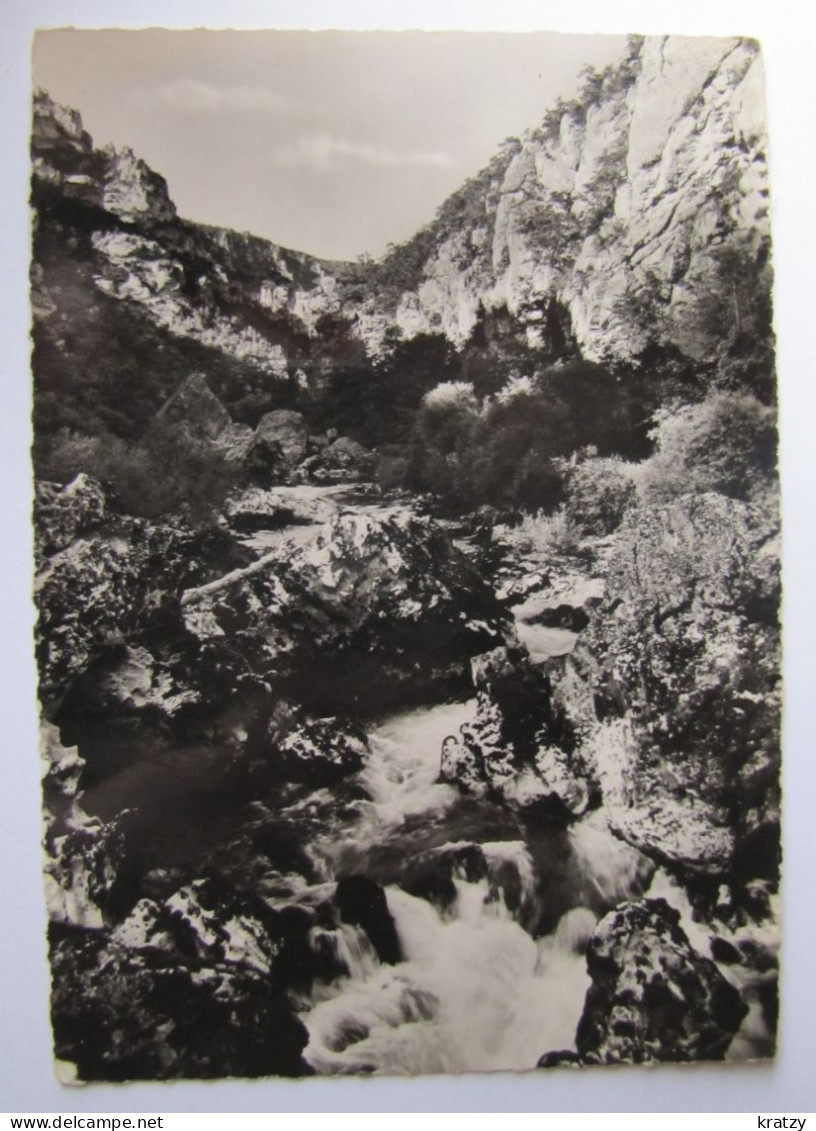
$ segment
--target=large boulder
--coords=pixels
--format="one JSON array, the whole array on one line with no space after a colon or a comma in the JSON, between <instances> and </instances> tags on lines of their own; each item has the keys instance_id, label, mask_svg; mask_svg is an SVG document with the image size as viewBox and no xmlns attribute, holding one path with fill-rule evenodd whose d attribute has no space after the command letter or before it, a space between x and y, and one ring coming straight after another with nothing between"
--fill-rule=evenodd
<instances>
[{"instance_id":1,"label":"large boulder","mask_svg":"<svg viewBox=\"0 0 816 1131\"><path fill-rule=\"evenodd\" d=\"M611 912L597 925L587 948L587 968L592 980L577 1033L577 1052L581 1062L606 1064L714 1060L722 1059L748 1011L737 990L723 976L712 961L695 953L680 925L680 914L660 898L624 904ZM555 1061L543 1058L544 1067Z\"/></svg>"},{"instance_id":2,"label":"large boulder","mask_svg":"<svg viewBox=\"0 0 816 1131\"><path fill-rule=\"evenodd\" d=\"M74 683L107 657L102 667L112 678L102 697L150 703L172 714L191 690L176 685L166 666L152 656L151 649L159 639L166 647L183 631L178 602L182 589L249 557L223 532L213 529L194 532L180 523L170 524L112 515L106 519L104 497L94 480L81 476L60 490L49 489L40 501L41 543L49 551L41 558L34 589L38 616L36 638L40 698L50 718Z\"/></svg>"},{"instance_id":3,"label":"large boulder","mask_svg":"<svg viewBox=\"0 0 816 1131\"><path fill-rule=\"evenodd\" d=\"M191 374L161 408L156 417L156 424L176 434L185 441L211 448L213 452L233 462L240 462L245 459L254 441L254 431L246 425L234 423L222 402L211 389L205 377L200 374Z\"/></svg>"},{"instance_id":4,"label":"large boulder","mask_svg":"<svg viewBox=\"0 0 816 1131\"><path fill-rule=\"evenodd\" d=\"M287 466L294 467L306 456L308 445L308 431L303 415L293 410L280 409L266 414L260 419L255 430L254 446L256 449L262 446L271 453L275 453Z\"/></svg>"},{"instance_id":5,"label":"large boulder","mask_svg":"<svg viewBox=\"0 0 816 1131\"><path fill-rule=\"evenodd\" d=\"M297 549L280 547L247 567L183 593L182 608L186 629L198 638L204 651L240 653L254 672L295 680L295 697L309 709L328 714L348 711L350 705L376 710L409 696L420 699L431 691L465 687L469 658L498 642L509 625L488 587L432 521L395 509L378 516L355 513L340 514L322 527L315 539Z\"/></svg>"},{"instance_id":6,"label":"large boulder","mask_svg":"<svg viewBox=\"0 0 816 1131\"><path fill-rule=\"evenodd\" d=\"M50 931L53 973L52 1008L56 1056L73 1065L80 1080L111 1080L307 1074L309 1070L300 1057L308 1036L287 998L287 989L307 990L316 971L309 944L310 915L293 911L272 911L259 896L240 890L221 876L214 874L191 880L169 893L140 898L116 923L95 931L55 925Z\"/></svg>"},{"instance_id":7,"label":"large boulder","mask_svg":"<svg viewBox=\"0 0 816 1131\"><path fill-rule=\"evenodd\" d=\"M53 936L51 954L53 976L52 1013L56 1057L83 1081L117 1081L147 1079L250 1077L272 1075L299 1076L310 1072L300 1055L307 1042L306 1028L296 1017L282 987L250 963L168 954L162 949L142 945L128 946L126 938L110 939L101 931L75 931Z\"/></svg>"},{"instance_id":8,"label":"large boulder","mask_svg":"<svg viewBox=\"0 0 816 1131\"><path fill-rule=\"evenodd\" d=\"M368 741L363 731L334 717L312 720L304 719L298 722L282 736L274 735L270 756L275 774L286 781L304 782L315 788L330 785L351 773L361 770L368 751Z\"/></svg>"},{"instance_id":9,"label":"large boulder","mask_svg":"<svg viewBox=\"0 0 816 1131\"><path fill-rule=\"evenodd\" d=\"M358 442L348 437L343 436L335 439L329 443L307 461L306 466L312 478L320 482L337 482L357 480L369 476L376 461L374 454Z\"/></svg>"},{"instance_id":10,"label":"large boulder","mask_svg":"<svg viewBox=\"0 0 816 1131\"><path fill-rule=\"evenodd\" d=\"M626 840L670 865L713 876L735 872L741 878L774 878L778 862L779 720L778 536L773 517L757 507L713 494L682 497L666 505L638 508L624 523L608 566L605 595L574 654L550 666L558 700L566 706L586 757L600 781L611 826Z\"/></svg>"},{"instance_id":11,"label":"large boulder","mask_svg":"<svg viewBox=\"0 0 816 1131\"><path fill-rule=\"evenodd\" d=\"M460 728L460 736L448 736L442 746L440 780L458 787L465 793L497 797L522 808L543 806L563 815L575 816L585 812L591 795L582 762L573 756L574 741L566 719L553 703L549 681L542 670L531 663L524 649L501 646L472 660L472 678L477 697L476 716Z\"/></svg>"}]
</instances>

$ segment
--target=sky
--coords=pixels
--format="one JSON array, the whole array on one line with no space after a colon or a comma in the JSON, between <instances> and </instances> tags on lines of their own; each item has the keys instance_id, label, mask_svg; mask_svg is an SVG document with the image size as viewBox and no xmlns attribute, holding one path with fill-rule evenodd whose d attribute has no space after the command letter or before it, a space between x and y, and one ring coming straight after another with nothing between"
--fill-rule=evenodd
<instances>
[{"instance_id":1,"label":"sky","mask_svg":"<svg viewBox=\"0 0 816 1131\"><path fill-rule=\"evenodd\" d=\"M379 256L390 242L401 243L431 219L444 199L490 160L502 140L536 125L558 96L573 94L582 66L604 67L624 50L624 37L532 33L273 31L61 30L38 32L33 53L34 83L79 112L96 145L129 146L166 180L180 214L189 219L248 231L328 259L353 259L363 253Z\"/></svg>"}]
</instances>

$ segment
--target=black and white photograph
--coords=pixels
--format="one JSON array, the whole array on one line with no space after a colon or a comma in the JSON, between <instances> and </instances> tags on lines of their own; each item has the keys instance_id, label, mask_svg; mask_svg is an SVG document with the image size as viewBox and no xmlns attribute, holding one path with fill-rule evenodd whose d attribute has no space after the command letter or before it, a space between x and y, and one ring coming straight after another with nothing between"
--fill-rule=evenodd
<instances>
[{"instance_id":1,"label":"black and white photograph","mask_svg":"<svg viewBox=\"0 0 816 1131\"><path fill-rule=\"evenodd\" d=\"M762 43L750 37L435 31L49 30L34 37L30 165L35 604L51 1026L57 1079L69 1083L519 1072L592 1076L609 1066L741 1062L749 1073L776 1056L779 1005L781 793L780 503L769 138Z\"/></svg>"}]
</instances>

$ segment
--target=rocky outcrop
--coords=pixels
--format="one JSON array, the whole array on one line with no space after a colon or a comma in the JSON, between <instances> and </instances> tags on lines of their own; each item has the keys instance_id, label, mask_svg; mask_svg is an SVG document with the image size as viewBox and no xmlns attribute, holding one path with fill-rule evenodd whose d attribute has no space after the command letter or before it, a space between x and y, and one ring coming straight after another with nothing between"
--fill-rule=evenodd
<instances>
[{"instance_id":1,"label":"rocky outcrop","mask_svg":"<svg viewBox=\"0 0 816 1131\"><path fill-rule=\"evenodd\" d=\"M210 528L194 532L181 522L159 524L112 513L99 484L83 474L63 488L48 483L38 491L37 515L42 553L35 581L35 600L38 612L36 634L40 697L50 718L80 677L91 676L100 705L154 706L170 716L195 693L180 671L179 635L184 635L177 599L187 583L210 579L216 571L249 559L225 532Z\"/></svg>"},{"instance_id":2,"label":"rocky outcrop","mask_svg":"<svg viewBox=\"0 0 816 1131\"><path fill-rule=\"evenodd\" d=\"M268 731L272 746L268 755L269 769L286 781L307 783L314 788L327 786L362 768L369 747L365 733L359 728L335 718L300 720L282 733L279 721L273 720Z\"/></svg>"},{"instance_id":3,"label":"rocky outcrop","mask_svg":"<svg viewBox=\"0 0 816 1131\"><path fill-rule=\"evenodd\" d=\"M775 877L778 860L778 720L779 704L778 547L774 520L756 507L717 495L685 496L666 505L638 509L626 521L608 565L605 596L574 655L552 666L558 694L581 738L581 751L599 780L612 827L626 840L668 863L704 873L721 874L733 868L743 877Z\"/></svg>"},{"instance_id":4,"label":"rocky outcrop","mask_svg":"<svg viewBox=\"0 0 816 1131\"><path fill-rule=\"evenodd\" d=\"M111 146L95 150L90 136L83 130L80 114L55 103L45 92L37 91L33 102L32 149L35 182L59 189L69 198L93 205L126 222L152 226L172 220L177 212L169 196L165 180L153 171L127 147L119 150Z\"/></svg>"},{"instance_id":5,"label":"rocky outcrop","mask_svg":"<svg viewBox=\"0 0 816 1131\"><path fill-rule=\"evenodd\" d=\"M432 521L395 509L378 517L357 513L341 514L325 525L314 539L298 549L283 547L207 585L189 589L182 595L182 613L187 630L198 639L204 652L240 651L255 672L290 676L297 681L298 698L312 708L347 710L346 693L357 708L370 701L382 705L399 701L409 687L417 697L434 688L461 685L470 656L499 639L507 624L488 588Z\"/></svg>"},{"instance_id":6,"label":"rocky outcrop","mask_svg":"<svg viewBox=\"0 0 816 1131\"><path fill-rule=\"evenodd\" d=\"M108 824L88 816L81 807L80 780L86 764L76 748L63 746L57 728L44 721L41 726L41 750L44 772L42 781L45 830L44 886L49 922L70 926L100 928L110 920L119 870L126 856L127 812Z\"/></svg>"},{"instance_id":7,"label":"rocky outcrop","mask_svg":"<svg viewBox=\"0 0 816 1131\"><path fill-rule=\"evenodd\" d=\"M472 676L477 695L477 710L474 720L463 725L459 735L444 739L439 779L477 796L493 795L522 808L545 806L574 817L586 811L590 798L590 788L583 763L572 756L574 744L568 722L553 705L549 682L543 672L529 663L525 651L503 647L473 658Z\"/></svg>"},{"instance_id":8,"label":"rocky outcrop","mask_svg":"<svg viewBox=\"0 0 816 1131\"><path fill-rule=\"evenodd\" d=\"M587 967L592 980L576 1035L577 1054L549 1053L538 1064L546 1068L558 1063L601 1063L606 1064L722 1060L747 1011L737 990L722 976L713 962L696 954L679 924L680 915L661 899L624 904L605 917L597 926L587 948Z\"/></svg>"},{"instance_id":9,"label":"rocky outcrop","mask_svg":"<svg viewBox=\"0 0 816 1131\"><path fill-rule=\"evenodd\" d=\"M164 179L127 148L95 149L78 113L54 102L44 91L34 97L32 139L33 201L47 230L53 220L83 232L80 249L76 240L68 256L91 265L86 301L92 309L103 294L144 315L154 326L246 365L245 374L285 381L289 375L289 353L300 359L291 374L306 384L311 369L309 341L317 334L321 317L341 310L340 287L330 264L248 234L198 225L178 219ZM51 259L38 283L38 312L44 321L65 307ZM263 394L264 382L255 391Z\"/></svg>"},{"instance_id":10,"label":"rocky outcrop","mask_svg":"<svg viewBox=\"0 0 816 1131\"><path fill-rule=\"evenodd\" d=\"M119 150L110 145L102 151L106 164L102 190L101 206L108 212L129 223L156 224L166 223L175 217L177 209L169 197L166 180L153 171L127 147Z\"/></svg>"},{"instance_id":11,"label":"rocky outcrop","mask_svg":"<svg viewBox=\"0 0 816 1131\"><path fill-rule=\"evenodd\" d=\"M756 42L731 39L653 38L632 42L621 63L587 79L577 100L555 106L540 126L504 148L488 167L449 201L410 249L414 256L426 248L414 285L380 297L374 294L359 315L360 330L372 349L378 348L390 322L396 322L405 337L440 331L462 347L486 317L509 313L527 344L558 353L571 338L585 359L630 358L654 343L673 346L694 360L712 356L746 321L753 296L741 289L749 276L759 274L767 290L768 196L762 62ZM714 317L710 299L724 275L733 276L741 312Z\"/></svg>"},{"instance_id":12,"label":"rocky outcrop","mask_svg":"<svg viewBox=\"0 0 816 1131\"><path fill-rule=\"evenodd\" d=\"M222 960L209 954L203 960L195 954L174 955L165 949L169 935L144 935L131 923L114 938L99 932L53 932L51 953L53 977L52 1010L56 1057L75 1066L77 1078L87 1081L281 1075L302 1076L310 1071L300 1058L308 1036L274 977L230 953ZM220 931L220 922L214 921L210 930Z\"/></svg>"}]
</instances>

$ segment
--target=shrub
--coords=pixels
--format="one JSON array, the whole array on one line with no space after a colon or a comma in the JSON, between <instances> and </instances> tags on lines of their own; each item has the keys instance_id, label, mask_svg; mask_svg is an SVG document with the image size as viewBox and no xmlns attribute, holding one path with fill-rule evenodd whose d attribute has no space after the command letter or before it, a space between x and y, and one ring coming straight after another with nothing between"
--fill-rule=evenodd
<instances>
[{"instance_id":1,"label":"shrub","mask_svg":"<svg viewBox=\"0 0 816 1131\"><path fill-rule=\"evenodd\" d=\"M409 467L410 463L408 451L405 447L394 445L380 450L375 471L375 477L380 486L386 490L402 488L407 484L409 477Z\"/></svg>"},{"instance_id":2,"label":"shrub","mask_svg":"<svg viewBox=\"0 0 816 1131\"><path fill-rule=\"evenodd\" d=\"M46 451L34 454L39 476L65 483L83 470L98 479L121 511L138 517L155 518L176 514L195 521L206 521L212 518L236 483L239 469L210 445L197 442L172 429L154 425L144 440L132 443L110 435L87 436L70 432L62 432L52 439Z\"/></svg>"},{"instance_id":3,"label":"shrub","mask_svg":"<svg viewBox=\"0 0 816 1131\"><path fill-rule=\"evenodd\" d=\"M535 514L524 515L520 523L513 527L497 526L496 531L502 540L511 543L520 553L538 555L544 557L576 555L580 549L581 533L567 513L564 507L560 507L554 513L550 514L540 511Z\"/></svg>"},{"instance_id":4,"label":"shrub","mask_svg":"<svg viewBox=\"0 0 816 1131\"><path fill-rule=\"evenodd\" d=\"M565 505L566 514L577 527L587 535L603 535L611 533L619 526L627 510L635 504L637 495L632 467L618 457L598 457L593 455L570 466L566 476Z\"/></svg>"},{"instance_id":5,"label":"shrub","mask_svg":"<svg viewBox=\"0 0 816 1131\"><path fill-rule=\"evenodd\" d=\"M735 499L750 500L773 480L776 462L776 428L774 411L747 393L719 391L713 393L700 403L669 406L654 414L655 425L651 434L656 446L655 454L641 469L641 490L647 502L665 501L686 493L713 491Z\"/></svg>"}]
</instances>

